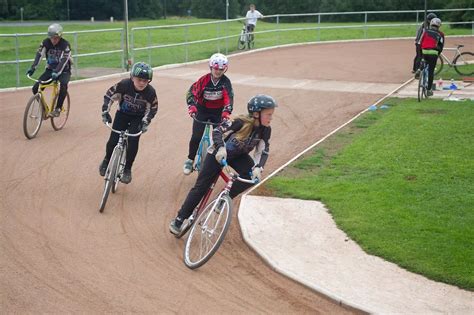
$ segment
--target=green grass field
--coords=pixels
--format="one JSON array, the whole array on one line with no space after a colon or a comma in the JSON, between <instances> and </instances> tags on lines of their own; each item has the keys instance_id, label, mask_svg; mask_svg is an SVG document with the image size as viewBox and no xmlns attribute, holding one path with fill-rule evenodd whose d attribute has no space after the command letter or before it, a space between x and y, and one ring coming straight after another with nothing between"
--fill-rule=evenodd
<instances>
[{"instance_id":1,"label":"green grass field","mask_svg":"<svg viewBox=\"0 0 474 315\"><path fill-rule=\"evenodd\" d=\"M391 108L367 113L319 145L314 151L301 158L268 182L258 192L277 196L321 201L327 205L337 224L368 253L382 257L414 272L422 274L429 278L474 291L474 144L473 140L474 128L474 101L452 102L431 99L420 103L413 99L392 99L386 102Z\"/></svg>"},{"instance_id":2,"label":"green grass field","mask_svg":"<svg viewBox=\"0 0 474 315\"><path fill-rule=\"evenodd\" d=\"M227 24L222 23L201 25L190 27L172 27L149 30L138 30L130 33L130 46L136 49L152 45L160 45L173 44L196 40L208 39L208 42L138 51L132 51L134 60L143 60L150 63L154 66L204 59L217 51L228 53L237 52L237 40L242 26L242 22L234 21ZM321 23L320 27L339 26L359 26L360 28L305 30L300 28L316 27L318 23L272 23L260 21L256 31L265 33L257 34L255 48L260 48L283 44L319 41L350 39L400 37L412 37L416 31L416 26L401 26L370 28L365 29L363 23ZM115 50L120 52L106 55L94 56L85 56L75 60L79 69L90 68L115 68L118 72L123 66L123 58L122 47L123 37L120 31L109 32L65 34L65 38L69 40L74 54L82 54ZM16 86L16 75L18 70L20 76L20 86L30 85L31 82L24 75L31 63L20 63L19 70L15 64L8 65L0 64L0 68L3 74L0 80L0 88ZM25 37L18 37L18 56L19 60L33 59L38 46L45 34ZM100 29L123 29L123 22L98 22L91 24L64 24L65 32L73 32ZM133 21L128 24L130 28L146 26L159 26L206 22L211 20L193 19L173 19L146 21ZM0 60L16 60L15 37L0 37ZM46 25L26 26L0 26L0 34L31 33L45 33ZM472 33L472 29L452 29L447 26L444 30L447 35L467 35ZM225 36L232 36L226 39L214 39ZM376 24L396 24L379 22Z\"/></svg>"}]
</instances>

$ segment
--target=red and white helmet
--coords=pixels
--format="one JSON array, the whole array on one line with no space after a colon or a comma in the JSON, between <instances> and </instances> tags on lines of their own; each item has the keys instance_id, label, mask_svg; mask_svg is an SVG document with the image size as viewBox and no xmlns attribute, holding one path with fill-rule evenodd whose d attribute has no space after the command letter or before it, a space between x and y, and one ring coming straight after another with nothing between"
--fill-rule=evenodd
<instances>
[{"instance_id":1,"label":"red and white helmet","mask_svg":"<svg viewBox=\"0 0 474 315\"><path fill-rule=\"evenodd\" d=\"M227 70L228 66L228 58L224 55L220 53L216 53L212 55L209 60L209 64L210 68L223 70Z\"/></svg>"}]
</instances>

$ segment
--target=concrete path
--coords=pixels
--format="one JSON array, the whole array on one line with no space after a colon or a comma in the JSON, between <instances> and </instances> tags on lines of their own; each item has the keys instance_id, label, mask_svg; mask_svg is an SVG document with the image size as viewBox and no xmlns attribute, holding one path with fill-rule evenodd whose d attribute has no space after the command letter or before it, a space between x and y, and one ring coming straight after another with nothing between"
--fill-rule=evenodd
<instances>
[{"instance_id":1,"label":"concrete path","mask_svg":"<svg viewBox=\"0 0 474 315\"><path fill-rule=\"evenodd\" d=\"M453 81L457 89L453 90L449 89L452 81L443 81L443 89L438 89L434 91L434 95L431 97L434 98L443 99L449 101L459 101L467 99L474 100L474 82ZM392 96L396 97L400 97L404 98L413 97L417 98L418 80L414 80L409 84L399 91Z\"/></svg>"},{"instance_id":2,"label":"concrete path","mask_svg":"<svg viewBox=\"0 0 474 315\"><path fill-rule=\"evenodd\" d=\"M319 202L246 195L242 197L238 216L245 241L277 271L345 305L351 306L370 313L393 314L431 314L435 313L456 314L474 314L474 293L441 283L435 282L400 268L396 265L374 256L368 255L342 231L338 229L324 205Z\"/></svg>"}]
</instances>

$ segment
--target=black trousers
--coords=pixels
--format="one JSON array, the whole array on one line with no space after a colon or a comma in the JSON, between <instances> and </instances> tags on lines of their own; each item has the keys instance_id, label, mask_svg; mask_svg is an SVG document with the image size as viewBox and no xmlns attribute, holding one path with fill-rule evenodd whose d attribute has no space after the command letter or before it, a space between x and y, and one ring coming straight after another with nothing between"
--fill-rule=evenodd
<instances>
[{"instance_id":1,"label":"black trousers","mask_svg":"<svg viewBox=\"0 0 474 315\"><path fill-rule=\"evenodd\" d=\"M413 71L415 71L419 69L420 63L422 56L422 52L421 45L419 44L415 44L416 46L416 55L413 62Z\"/></svg>"},{"instance_id":2,"label":"black trousers","mask_svg":"<svg viewBox=\"0 0 474 315\"><path fill-rule=\"evenodd\" d=\"M71 73L69 72L62 72L60 76L58 78L59 83L60 81L60 86L58 100L56 106L56 108L62 108L65 99L67 94L68 84L70 80ZM39 80L44 81L48 80L51 78L52 74L52 70L50 69L46 69L44 73L39 77ZM39 88L39 83L37 82L33 85L32 90L34 95L35 94L37 93Z\"/></svg>"},{"instance_id":3,"label":"black trousers","mask_svg":"<svg viewBox=\"0 0 474 315\"><path fill-rule=\"evenodd\" d=\"M128 129L130 133L138 133L141 129L141 125L143 116L128 115L119 111L117 111L113 121L113 129L118 130L126 130ZM136 137L128 137L128 144L126 156L126 164L124 168L131 169L133 163L137 154L139 146L139 142L140 136ZM117 143L119 139L119 133L111 132L109 139L106 146L106 154L105 159L110 160L113 150Z\"/></svg>"},{"instance_id":4,"label":"black trousers","mask_svg":"<svg viewBox=\"0 0 474 315\"><path fill-rule=\"evenodd\" d=\"M189 192L181 208L178 213L179 216L183 218L188 218L199 203L208 190L212 183L220 173L222 167L216 160L214 154L207 154L204 163L203 168L199 173L198 177L194 186ZM243 154L234 158L228 158L227 163L243 178L250 179L251 175L250 174L255 161L247 154ZM230 192L230 197L233 198L235 197L252 185L253 184L244 183L239 181L235 181Z\"/></svg>"},{"instance_id":5,"label":"black trousers","mask_svg":"<svg viewBox=\"0 0 474 315\"><path fill-rule=\"evenodd\" d=\"M428 77L428 90L431 90L432 88L434 77L434 73L438 57L438 55L429 55L423 54L423 58L429 66Z\"/></svg>"},{"instance_id":6,"label":"black trousers","mask_svg":"<svg viewBox=\"0 0 474 315\"><path fill-rule=\"evenodd\" d=\"M200 123L193 120L192 135L189 144L188 159L194 160L203 134L205 129L205 124ZM221 121L222 109L212 110L205 110L199 107L198 106L198 111L196 114L196 119L203 121L210 121L214 123L220 123Z\"/></svg>"}]
</instances>

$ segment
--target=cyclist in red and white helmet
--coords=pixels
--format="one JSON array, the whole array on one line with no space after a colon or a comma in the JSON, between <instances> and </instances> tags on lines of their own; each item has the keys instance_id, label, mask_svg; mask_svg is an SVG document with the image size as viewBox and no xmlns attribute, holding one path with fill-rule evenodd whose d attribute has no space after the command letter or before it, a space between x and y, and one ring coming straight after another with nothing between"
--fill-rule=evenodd
<instances>
[{"instance_id":1,"label":"cyclist in red and white helmet","mask_svg":"<svg viewBox=\"0 0 474 315\"><path fill-rule=\"evenodd\" d=\"M219 123L223 120L229 119L233 109L233 100L234 96L231 81L225 74L228 68L229 61L227 57L220 53L215 53L210 57L209 62L210 72L199 78L196 82L192 84L187 93L186 98L189 115L201 121L210 121L214 123ZM189 144L188 156L183 167L183 174L188 175L193 171L193 162L198 149L199 144L205 128L204 124L193 121L192 134Z\"/></svg>"},{"instance_id":2,"label":"cyclist in red and white helmet","mask_svg":"<svg viewBox=\"0 0 474 315\"><path fill-rule=\"evenodd\" d=\"M442 51L444 46L444 39L445 41L444 33L439 30L442 22L439 18L433 18L430 22L430 27L423 32L420 42L422 51L422 56L428 65L428 90L427 92L428 96L433 95L432 87L433 85L434 73L437 61L439 55Z\"/></svg>"}]
</instances>

